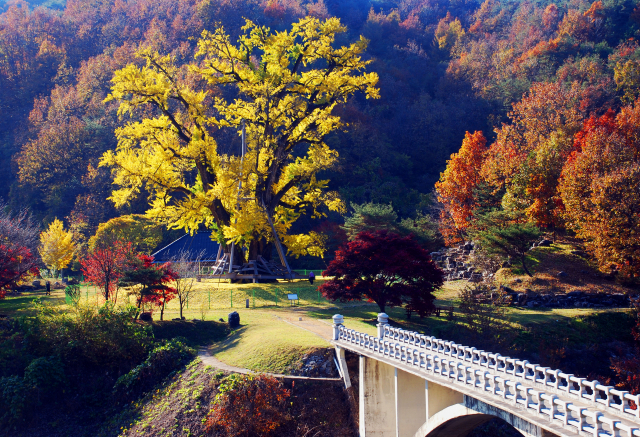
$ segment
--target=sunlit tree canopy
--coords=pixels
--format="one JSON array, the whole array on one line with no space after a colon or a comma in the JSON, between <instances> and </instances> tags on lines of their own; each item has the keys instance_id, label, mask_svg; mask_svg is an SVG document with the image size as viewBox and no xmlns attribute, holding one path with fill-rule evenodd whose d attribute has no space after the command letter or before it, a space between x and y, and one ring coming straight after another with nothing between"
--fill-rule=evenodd
<instances>
[{"instance_id":1,"label":"sunlit tree canopy","mask_svg":"<svg viewBox=\"0 0 640 437\"><path fill-rule=\"evenodd\" d=\"M249 258L262 252L274 238L266 217L271 214L277 231L292 254L323 254L323 236L314 233L295 235L288 231L301 214L322 215L325 210L341 210L343 205L337 194L327 190L328 181L320 178L319 173L335 165L339 155L323 142L327 134L341 128L343 124L333 109L358 91L368 98L378 98L377 75L363 71L369 62L361 58L368 44L364 37L350 45L334 48L336 36L347 30L336 17L321 21L314 18L303 18L286 31L276 32L247 21L242 34L235 45L221 26L213 32L204 31L199 41L196 58L191 64L180 67L172 56L164 56L152 50L142 48L137 54L144 62L143 66L131 64L115 73L111 94L107 99L120 101L119 115L134 118L116 131L118 148L102 157L102 166L111 166L117 187L111 198L117 206L126 204L143 189L151 195L147 215L172 227L195 231L202 225L217 230L218 239L250 248ZM227 127L240 131L245 121L247 150L244 159L216 140L216 132Z\"/></svg>"}]
</instances>

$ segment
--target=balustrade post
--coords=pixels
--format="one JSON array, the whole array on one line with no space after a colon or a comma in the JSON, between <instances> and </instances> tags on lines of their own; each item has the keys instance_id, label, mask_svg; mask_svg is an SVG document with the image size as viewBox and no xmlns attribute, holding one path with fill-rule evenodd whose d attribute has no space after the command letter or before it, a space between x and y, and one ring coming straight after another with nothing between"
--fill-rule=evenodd
<instances>
[{"instance_id":1,"label":"balustrade post","mask_svg":"<svg viewBox=\"0 0 640 437\"><path fill-rule=\"evenodd\" d=\"M342 324L343 326L344 318L341 314L337 314L333 316L333 339L338 341L339 337L339 328Z\"/></svg>"},{"instance_id":2,"label":"balustrade post","mask_svg":"<svg viewBox=\"0 0 640 437\"><path fill-rule=\"evenodd\" d=\"M379 313L378 316L377 332L378 336L380 339L384 338L384 329L387 324L388 326L388 322L389 316L385 313Z\"/></svg>"}]
</instances>

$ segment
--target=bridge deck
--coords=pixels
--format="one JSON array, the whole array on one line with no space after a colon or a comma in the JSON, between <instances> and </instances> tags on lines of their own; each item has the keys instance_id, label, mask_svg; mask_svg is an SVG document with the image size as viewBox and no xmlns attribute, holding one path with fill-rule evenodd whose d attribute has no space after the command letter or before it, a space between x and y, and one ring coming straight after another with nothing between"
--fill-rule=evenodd
<instances>
[{"instance_id":1,"label":"bridge deck","mask_svg":"<svg viewBox=\"0 0 640 437\"><path fill-rule=\"evenodd\" d=\"M414 332L390 327L381 313L378 337L351 330L342 325L342 316L334 316L334 344L339 347L381 361L430 381L449 386L462 393L514 414L560 436L584 435L598 437L612 436L640 437L640 395L635 395L563 372L516 359L484 351Z\"/></svg>"}]
</instances>

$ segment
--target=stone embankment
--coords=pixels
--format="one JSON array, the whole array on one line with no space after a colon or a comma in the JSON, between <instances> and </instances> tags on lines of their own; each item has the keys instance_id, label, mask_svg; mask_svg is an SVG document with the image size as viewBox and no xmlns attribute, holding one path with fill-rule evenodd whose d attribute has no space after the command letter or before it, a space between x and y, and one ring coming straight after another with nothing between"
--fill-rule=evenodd
<instances>
[{"instance_id":1,"label":"stone embankment","mask_svg":"<svg viewBox=\"0 0 640 437\"><path fill-rule=\"evenodd\" d=\"M469 262L474 253L474 242L468 242L460 246L449 248L442 248L438 251L430 254L435 263L445 272L445 281L466 279L470 282L481 282L485 276L492 274L480 272Z\"/></svg>"},{"instance_id":2,"label":"stone embankment","mask_svg":"<svg viewBox=\"0 0 640 437\"><path fill-rule=\"evenodd\" d=\"M631 297L621 293L590 293L579 291L574 291L567 293L551 293L517 292L506 286L501 286L500 291L506 294L506 303L511 305L532 308L628 308L635 297Z\"/></svg>"}]
</instances>

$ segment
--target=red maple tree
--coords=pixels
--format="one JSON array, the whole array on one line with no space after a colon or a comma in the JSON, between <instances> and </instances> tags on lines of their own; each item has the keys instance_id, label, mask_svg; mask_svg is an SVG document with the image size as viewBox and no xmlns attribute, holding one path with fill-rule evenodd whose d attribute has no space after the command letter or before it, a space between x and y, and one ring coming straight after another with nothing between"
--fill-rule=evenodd
<instances>
[{"instance_id":1,"label":"red maple tree","mask_svg":"<svg viewBox=\"0 0 640 437\"><path fill-rule=\"evenodd\" d=\"M37 259L26 246L13 246L9 244L0 244L0 299L4 298L7 290L15 286L24 277L30 275L37 275L39 272L37 265Z\"/></svg>"},{"instance_id":2,"label":"red maple tree","mask_svg":"<svg viewBox=\"0 0 640 437\"><path fill-rule=\"evenodd\" d=\"M587 247L594 254L603 270L614 264L624 276L632 278L640 276L640 237L637 230L640 225L640 134L640 101L625 107L616 115L611 109L600 118L592 117L586 121L582 130L576 134L573 151L563 169L559 189L566 211L564 215L569 228L575 231L578 237L584 239Z\"/></svg>"},{"instance_id":3,"label":"red maple tree","mask_svg":"<svg viewBox=\"0 0 640 437\"><path fill-rule=\"evenodd\" d=\"M122 284L130 288L130 294L135 296L138 308L142 308L144 304L151 304L160 308L162 321L166 303L176 297L176 289L167 285L179 278L177 272L171 269L171 263L155 264L152 256L141 254L137 254L129 259L130 261L120 280Z\"/></svg>"},{"instance_id":4,"label":"red maple tree","mask_svg":"<svg viewBox=\"0 0 640 437\"><path fill-rule=\"evenodd\" d=\"M434 298L433 291L442 286L444 275L432 260L428 252L415 241L412 236L404 237L384 230L373 232L364 231L358 234L354 240L346 243L336 254L335 258L322 275L335 277L321 285L319 289L325 297L331 300L349 301L367 299L378 304L380 311L384 312L387 306L404 306L408 314L415 311L422 317L432 313L435 309L433 302Z\"/></svg>"},{"instance_id":5,"label":"red maple tree","mask_svg":"<svg viewBox=\"0 0 640 437\"><path fill-rule=\"evenodd\" d=\"M81 261L82 271L87 280L102 289L104 297L107 301L112 297L120 279L126 270L129 258L132 248L131 243L116 242L112 247L97 248L87 254L86 258Z\"/></svg>"}]
</instances>

